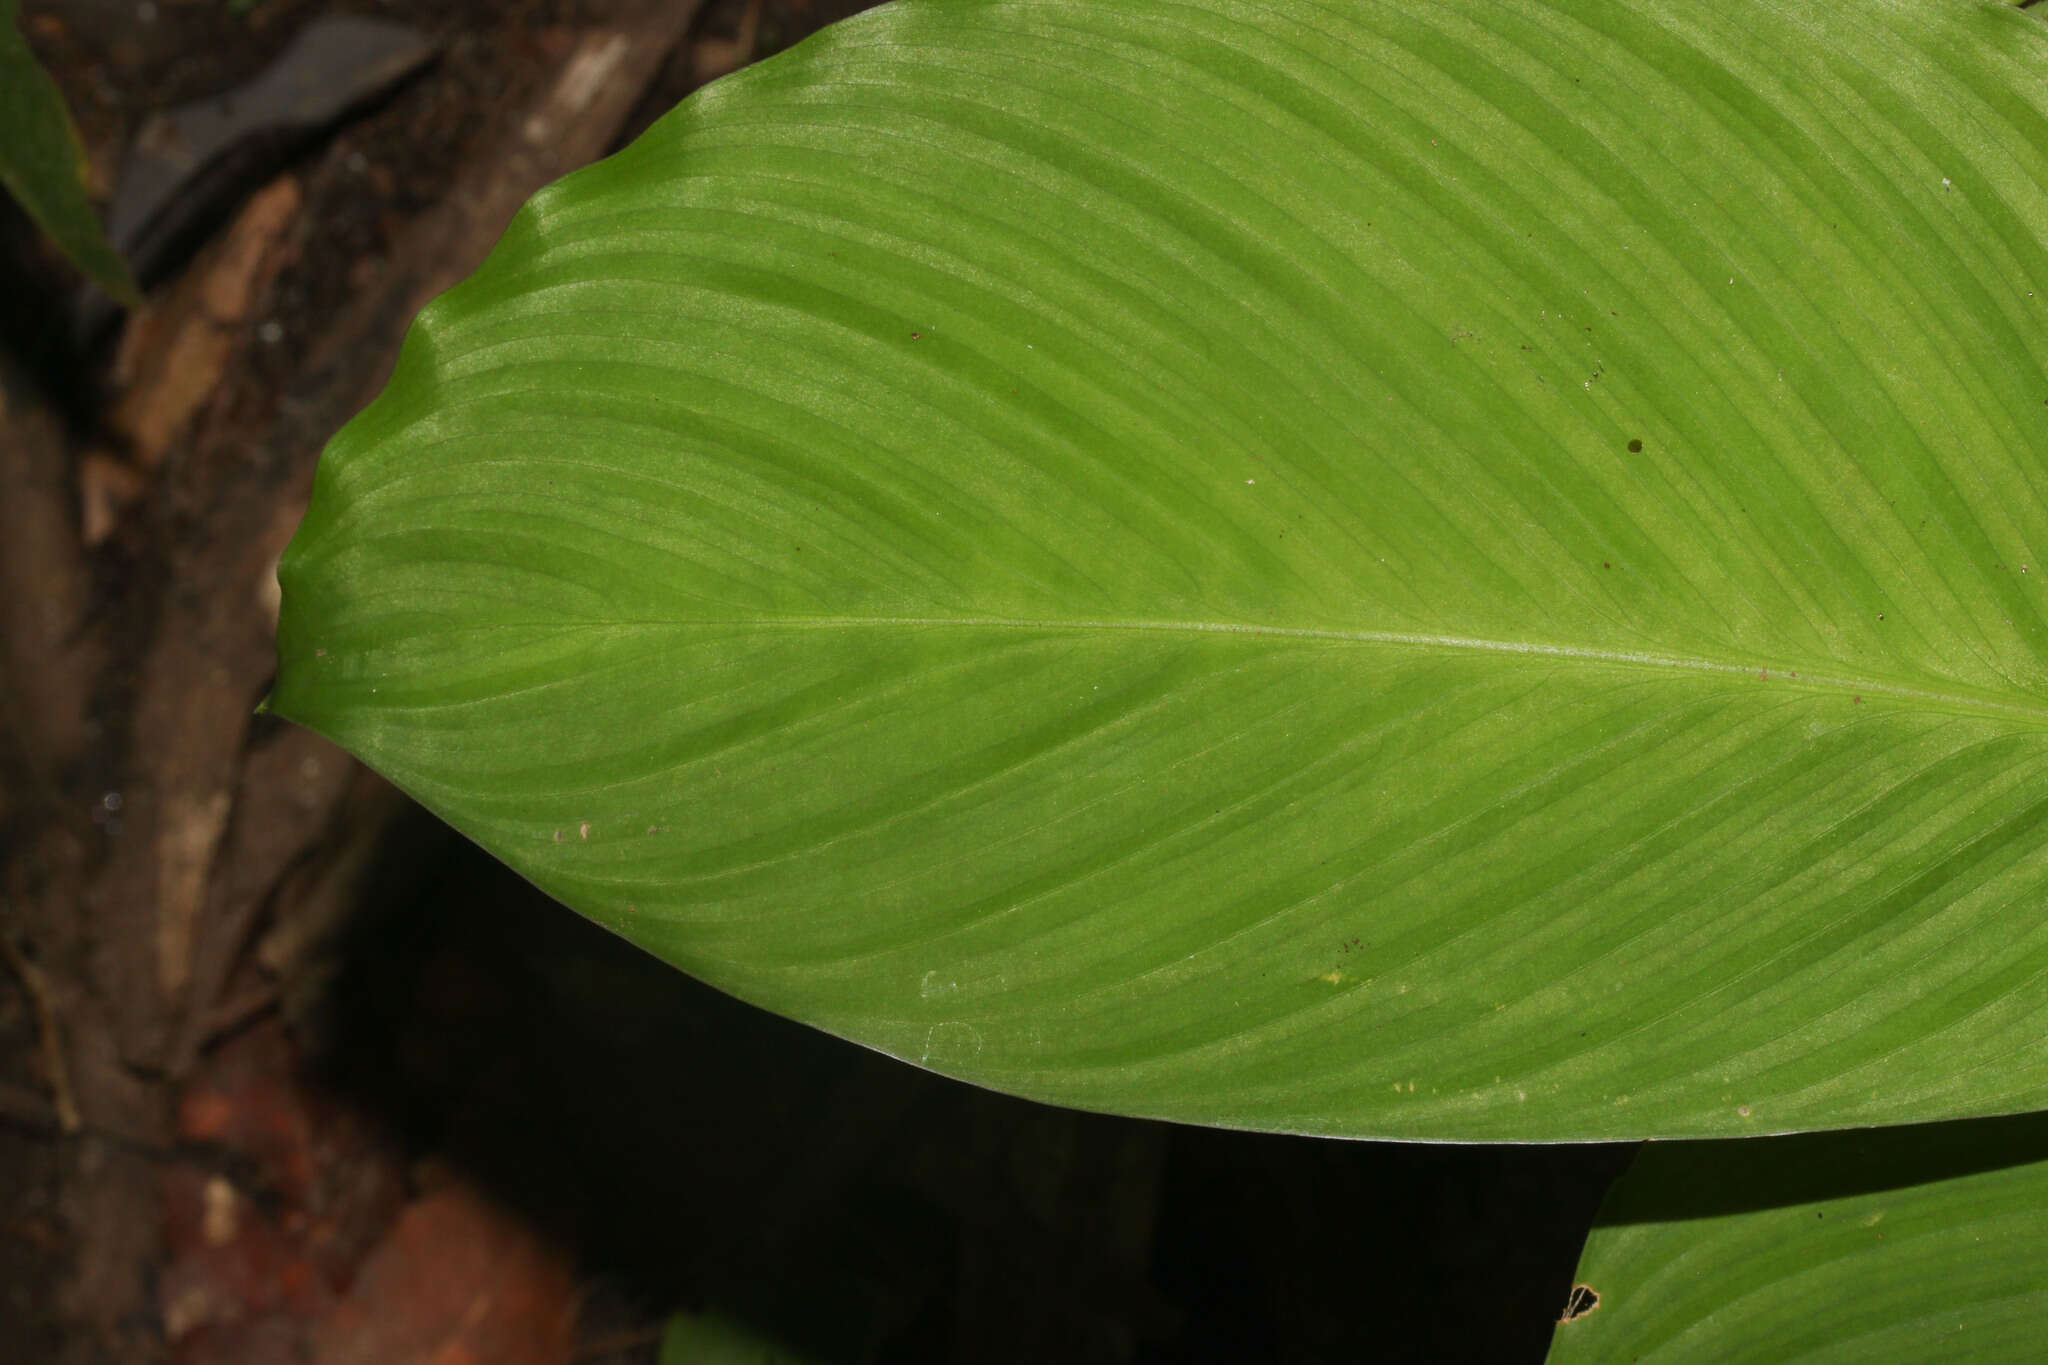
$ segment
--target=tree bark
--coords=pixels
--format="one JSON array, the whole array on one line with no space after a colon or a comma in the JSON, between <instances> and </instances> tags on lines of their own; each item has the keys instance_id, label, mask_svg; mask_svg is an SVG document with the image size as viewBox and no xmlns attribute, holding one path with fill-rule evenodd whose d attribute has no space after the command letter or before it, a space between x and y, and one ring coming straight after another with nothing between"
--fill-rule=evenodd
<instances>
[{"instance_id":1,"label":"tree bark","mask_svg":"<svg viewBox=\"0 0 2048 1365\"><path fill-rule=\"evenodd\" d=\"M235 376L259 370L260 320L308 236L300 207L319 199L288 175L256 198L184 275L129 324L158 338L155 351L138 338L118 411L174 414L146 452L131 430L69 431L17 370L0 359L0 670L1 989L18 991L35 1032L36 1076L0 1083L0 1160L18 1147L28 1178L45 1181L61 1272L34 1324L3 1321L22 1306L0 1303L0 1341L45 1343L63 1362L149 1362L170 1354L156 1277L182 1085L215 1040L268 1009L347 896L363 854L401 803L329 743L254 715L273 675L277 559L303 512L319 447L384 384L414 312L474 269L534 190L606 152L687 31L698 0L625 0L608 19L503 48L530 64L505 75L518 97L475 139L439 199L413 218L386 259L320 263L365 283L321 328L283 393L251 398ZM312 184L349 173L332 157L304 173ZM409 117L403 96L383 117ZM81 505L95 512L91 549Z\"/></svg>"}]
</instances>

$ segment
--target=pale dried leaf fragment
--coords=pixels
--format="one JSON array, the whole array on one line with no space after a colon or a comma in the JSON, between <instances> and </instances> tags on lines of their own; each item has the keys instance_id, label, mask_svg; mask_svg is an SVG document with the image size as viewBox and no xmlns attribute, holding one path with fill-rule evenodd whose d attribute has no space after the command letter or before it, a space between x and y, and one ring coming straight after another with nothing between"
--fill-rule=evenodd
<instances>
[{"instance_id":1,"label":"pale dried leaf fragment","mask_svg":"<svg viewBox=\"0 0 2048 1365\"><path fill-rule=\"evenodd\" d=\"M213 860L227 823L232 801L226 789L195 797L174 793L167 801L157 847L161 895L158 928L159 984L168 999L180 999L191 978L193 943Z\"/></svg>"}]
</instances>

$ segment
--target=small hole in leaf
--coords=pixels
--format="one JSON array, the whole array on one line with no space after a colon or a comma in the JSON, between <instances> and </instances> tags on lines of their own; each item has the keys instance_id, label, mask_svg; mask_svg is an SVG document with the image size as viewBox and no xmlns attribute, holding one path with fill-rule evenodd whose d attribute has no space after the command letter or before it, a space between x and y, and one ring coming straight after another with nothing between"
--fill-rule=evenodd
<instances>
[{"instance_id":1,"label":"small hole in leaf","mask_svg":"<svg viewBox=\"0 0 2048 1365\"><path fill-rule=\"evenodd\" d=\"M1571 1323L1594 1311L1600 1304L1600 1295L1590 1286L1581 1284L1573 1286L1559 1324Z\"/></svg>"}]
</instances>

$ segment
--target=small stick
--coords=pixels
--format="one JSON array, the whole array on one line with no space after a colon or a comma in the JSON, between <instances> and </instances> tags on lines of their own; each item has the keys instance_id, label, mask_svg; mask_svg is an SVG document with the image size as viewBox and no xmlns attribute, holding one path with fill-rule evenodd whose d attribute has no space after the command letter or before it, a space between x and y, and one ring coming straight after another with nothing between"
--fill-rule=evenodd
<instances>
[{"instance_id":1,"label":"small stick","mask_svg":"<svg viewBox=\"0 0 2048 1365\"><path fill-rule=\"evenodd\" d=\"M666 1333L666 1323L614 1334L584 1343L575 1349L571 1359L581 1361L632 1350L659 1342Z\"/></svg>"},{"instance_id":2,"label":"small stick","mask_svg":"<svg viewBox=\"0 0 2048 1365\"><path fill-rule=\"evenodd\" d=\"M246 1026L278 1005L281 994L280 986L273 982L255 987L232 999L223 1001L206 1012L200 1031L200 1039L193 1051L195 1055Z\"/></svg>"},{"instance_id":3,"label":"small stick","mask_svg":"<svg viewBox=\"0 0 2048 1365\"><path fill-rule=\"evenodd\" d=\"M9 933L0 932L0 950L19 979L35 1013L47 1082L58 1128L66 1136L78 1133L83 1126L63 1053L56 1015L45 976L40 968L23 954Z\"/></svg>"},{"instance_id":4,"label":"small stick","mask_svg":"<svg viewBox=\"0 0 2048 1365\"><path fill-rule=\"evenodd\" d=\"M756 57L759 38L760 23L765 6L765 0L750 0L741 18L733 46L736 69L749 65Z\"/></svg>"},{"instance_id":5,"label":"small stick","mask_svg":"<svg viewBox=\"0 0 2048 1365\"><path fill-rule=\"evenodd\" d=\"M57 1120L50 1101L36 1090L6 1082L0 1082L0 1121L17 1123L41 1133L47 1133L57 1128Z\"/></svg>"}]
</instances>

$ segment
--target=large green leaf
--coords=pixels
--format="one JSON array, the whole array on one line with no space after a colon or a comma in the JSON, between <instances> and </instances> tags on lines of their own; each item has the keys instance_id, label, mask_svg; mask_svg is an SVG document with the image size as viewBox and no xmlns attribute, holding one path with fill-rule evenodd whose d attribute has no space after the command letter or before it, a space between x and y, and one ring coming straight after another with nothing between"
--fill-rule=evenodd
<instances>
[{"instance_id":1,"label":"large green leaf","mask_svg":"<svg viewBox=\"0 0 2048 1365\"><path fill-rule=\"evenodd\" d=\"M1608 1197L1582 1259L1569 1317L1557 1327L1549 1365L1734 1365L1738 1362L1863 1365L1871 1361L2031 1365L2043 1358L2042 1325L2048 1313L2048 1121L2025 1117L1861 1133L1802 1136L1760 1143L1650 1144Z\"/></svg>"},{"instance_id":2,"label":"large green leaf","mask_svg":"<svg viewBox=\"0 0 2048 1365\"><path fill-rule=\"evenodd\" d=\"M86 159L59 90L35 60L17 25L18 0L0 0L0 182L76 265L118 299L133 304L139 295L126 264L108 242L87 198L85 182Z\"/></svg>"},{"instance_id":3,"label":"large green leaf","mask_svg":"<svg viewBox=\"0 0 2048 1365\"><path fill-rule=\"evenodd\" d=\"M336 738L555 896L728 991L941 1072L1050 1101L1179 1119L1316 1133L1469 1139L1735 1134L2011 1111L2048 1103L2048 296L2048 29L1989 0L1442 0L910 0L839 28L692 100L624 153L539 195L480 273L422 315L388 393L334 441L287 562L276 710Z\"/></svg>"}]
</instances>

